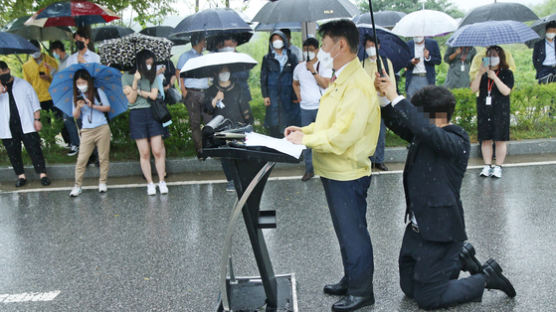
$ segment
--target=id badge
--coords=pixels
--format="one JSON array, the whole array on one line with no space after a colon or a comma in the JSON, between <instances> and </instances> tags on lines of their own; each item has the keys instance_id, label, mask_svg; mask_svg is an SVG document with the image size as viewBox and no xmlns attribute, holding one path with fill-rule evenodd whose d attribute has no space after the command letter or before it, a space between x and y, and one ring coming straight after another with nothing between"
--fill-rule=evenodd
<instances>
[{"instance_id":1,"label":"id badge","mask_svg":"<svg viewBox=\"0 0 556 312\"><path fill-rule=\"evenodd\" d=\"M492 105L492 98L491 96L487 96L486 99L486 105L488 106Z\"/></svg>"},{"instance_id":2,"label":"id badge","mask_svg":"<svg viewBox=\"0 0 556 312\"><path fill-rule=\"evenodd\" d=\"M465 72L465 64L462 63L460 67L461 72Z\"/></svg>"}]
</instances>

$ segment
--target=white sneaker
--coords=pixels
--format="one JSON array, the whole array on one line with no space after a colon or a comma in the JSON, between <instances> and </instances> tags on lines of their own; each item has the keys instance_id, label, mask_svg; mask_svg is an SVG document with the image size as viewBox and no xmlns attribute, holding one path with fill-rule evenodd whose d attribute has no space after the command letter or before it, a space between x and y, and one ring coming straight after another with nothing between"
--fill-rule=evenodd
<instances>
[{"instance_id":1,"label":"white sneaker","mask_svg":"<svg viewBox=\"0 0 556 312\"><path fill-rule=\"evenodd\" d=\"M493 172L493 168L489 165L485 165L482 170L479 176L488 177L492 176Z\"/></svg>"},{"instance_id":2,"label":"white sneaker","mask_svg":"<svg viewBox=\"0 0 556 312\"><path fill-rule=\"evenodd\" d=\"M98 187L99 193L106 193L107 191L107 185L104 183L99 183L99 189Z\"/></svg>"},{"instance_id":3,"label":"white sneaker","mask_svg":"<svg viewBox=\"0 0 556 312\"><path fill-rule=\"evenodd\" d=\"M71 196L69 197L75 197L79 196L82 192L82 188L78 186L74 186L72 190L69 195Z\"/></svg>"},{"instance_id":4,"label":"white sneaker","mask_svg":"<svg viewBox=\"0 0 556 312\"><path fill-rule=\"evenodd\" d=\"M502 167L500 166L494 166L493 169L492 173L492 177L499 178L503 177L502 176Z\"/></svg>"},{"instance_id":5,"label":"white sneaker","mask_svg":"<svg viewBox=\"0 0 556 312\"><path fill-rule=\"evenodd\" d=\"M163 194L168 194L168 188L165 182L166 181L160 181L158 185L160 193Z\"/></svg>"},{"instance_id":6,"label":"white sneaker","mask_svg":"<svg viewBox=\"0 0 556 312\"><path fill-rule=\"evenodd\" d=\"M154 184L153 183L149 183L147 186L147 194L150 196L156 195L156 188Z\"/></svg>"}]
</instances>

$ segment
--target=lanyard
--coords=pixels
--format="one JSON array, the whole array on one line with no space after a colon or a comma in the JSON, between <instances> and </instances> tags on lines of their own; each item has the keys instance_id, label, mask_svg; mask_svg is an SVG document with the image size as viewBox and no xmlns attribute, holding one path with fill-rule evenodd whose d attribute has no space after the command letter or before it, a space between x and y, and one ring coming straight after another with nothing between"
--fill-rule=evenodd
<instances>
[{"instance_id":1,"label":"lanyard","mask_svg":"<svg viewBox=\"0 0 556 312\"><path fill-rule=\"evenodd\" d=\"M488 96L492 95L491 94L492 89L494 84L494 80L492 80L489 78L488 77L487 86L488 92ZM499 72L500 71L496 71L496 76L498 76Z\"/></svg>"},{"instance_id":2,"label":"lanyard","mask_svg":"<svg viewBox=\"0 0 556 312\"><path fill-rule=\"evenodd\" d=\"M461 55L461 59L462 63L464 63L467 57L469 51L468 48L463 48L462 51Z\"/></svg>"}]
</instances>

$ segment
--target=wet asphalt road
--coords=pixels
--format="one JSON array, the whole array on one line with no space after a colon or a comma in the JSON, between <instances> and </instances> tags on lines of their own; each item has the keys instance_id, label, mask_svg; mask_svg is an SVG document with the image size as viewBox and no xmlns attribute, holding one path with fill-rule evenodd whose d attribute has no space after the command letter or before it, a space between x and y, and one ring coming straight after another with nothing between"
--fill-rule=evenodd
<instances>
[{"instance_id":1,"label":"wet asphalt road","mask_svg":"<svg viewBox=\"0 0 556 312\"><path fill-rule=\"evenodd\" d=\"M78 199L69 199L67 191L12 193L0 193L0 311L214 311L218 295L218 266L225 228L235 196L226 192L224 183L170 186L170 195L147 197L145 188L112 189L105 195L87 189ZM554 311L556 306L555 249L556 196L554 192L556 165L505 168L503 179L479 178L477 169L468 170L462 190L469 239L474 244L481 262L492 256L500 263L509 279L513 282L518 294L514 300L507 299L502 292L486 291L482 302L463 305L449 311ZM296 272L300 311L328 311L337 298L324 295L321 290L324 283L336 281L341 275L341 257L320 182L317 178L304 183L296 179L269 182L263 196L262 209L277 209L278 229L264 231L276 274ZM404 200L400 173L373 176L368 195L368 221L375 254L375 272L374 281L376 304L360 311L418 311L416 305L404 297L398 285L397 259L404 227ZM258 274L243 223L241 218L234 237L233 253L236 276L249 276ZM61 291L53 301L3 303L3 294Z\"/></svg>"}]
</instances>

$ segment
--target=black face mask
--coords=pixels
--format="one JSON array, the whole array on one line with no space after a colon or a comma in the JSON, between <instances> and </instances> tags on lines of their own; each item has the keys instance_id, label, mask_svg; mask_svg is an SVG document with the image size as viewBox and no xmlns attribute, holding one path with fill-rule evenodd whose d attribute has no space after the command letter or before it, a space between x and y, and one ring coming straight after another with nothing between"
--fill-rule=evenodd
<instances>
[{"instance_id":1,"label":"black face mask","mask_svg":"<svg viewBox=\"0 0 556 312\"><path fill-rule=\"evenodd\" d=\"M7 85L9 82L11 78L11 73L7 72L9 73L7 73L0 75L0 81L3 85Z\"/></svg>"},{"instance_id":2,"label":"black face mask","mask_svg":"<svg viewBox=\"0 0 556 312\"><path fill-rule=\"evenodd\" d=\"M78 50L83 50L85 47L85 43L81 41L76 41L76 46Z\"/></svg>"}]
</instances>

